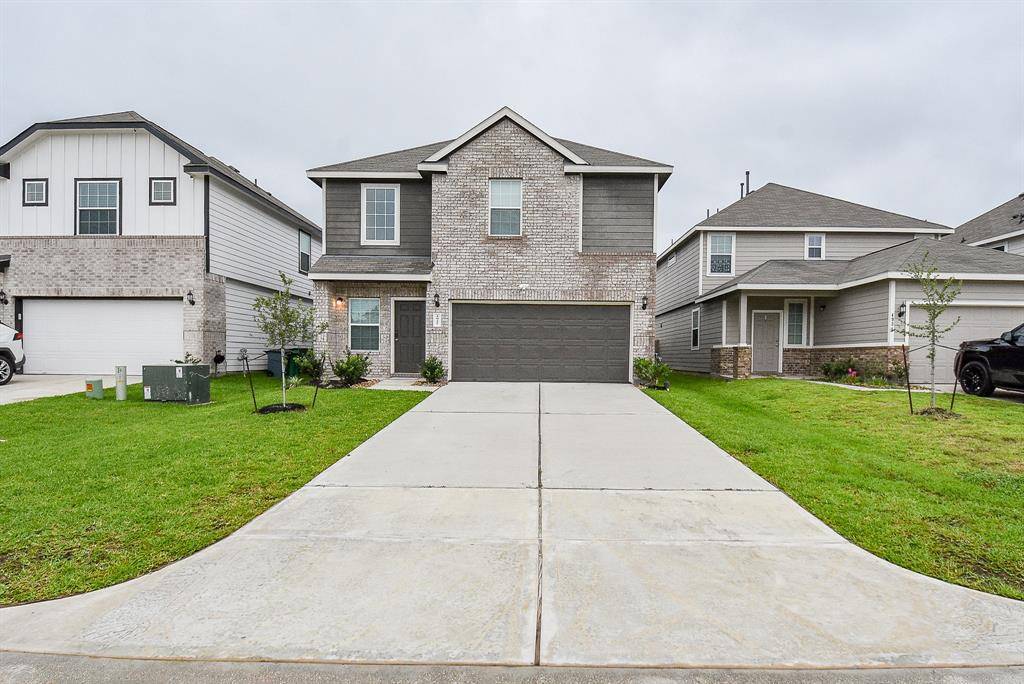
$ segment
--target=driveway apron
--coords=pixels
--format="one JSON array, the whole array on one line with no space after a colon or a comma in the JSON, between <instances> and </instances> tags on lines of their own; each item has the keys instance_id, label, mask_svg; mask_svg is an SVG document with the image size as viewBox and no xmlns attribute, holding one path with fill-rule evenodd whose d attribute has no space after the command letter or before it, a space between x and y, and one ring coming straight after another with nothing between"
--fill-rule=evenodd
<instances>
[{"instance_id":1,"label":"driveway apron","mask_svg":"<svg viewBox=\"0 0 1024 684\"><path fill-rule=\"evenodd\" d=\"M636 389L626 385L454 383L441 389L272 509L217 545L145 577L82 596L0 610L0 648L15 651L154 658L352 662L744 667L845 667L1021 664L1024 660L1024 604L947 584L895 567L849 544L780 492Z\"/></svg>"}]
</instances>

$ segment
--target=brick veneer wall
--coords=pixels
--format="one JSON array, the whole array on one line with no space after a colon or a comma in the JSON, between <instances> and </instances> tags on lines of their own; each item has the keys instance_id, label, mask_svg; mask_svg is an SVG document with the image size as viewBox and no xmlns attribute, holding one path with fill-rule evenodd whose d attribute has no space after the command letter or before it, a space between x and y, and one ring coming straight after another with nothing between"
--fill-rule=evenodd
<instances>
[{"instance_id":1,"label":"brick veneer wall","mask_svg":"<svg viewBox=\"0 0 1024 684\"><path fill-rule=\"evenodd\" d=\"M729 346L727 347L713 347L710 352L711 374L739 379L751 377L751 348L747 346Z\"/></svg>"},{"instance_id":2,"label":"brick veneer wall","mask_svg":"<svg viewBox=\"0 0 1024 684\"><path fill-rule=\"evenodd\" d=\"M0 285L8 294L9 304L0 306L0 319L13 324L15 297L129 297L182 298L182 309L185 351L210 361L216 349L225 350L224 291L223 278L205 274L205 240L203 236L43 236L37 237L0 237L0 253L13 255L9 269L0 275ZM184 297L191 289L196 299L196 306L184 304Z\"/></svg>"},{"instance_id":3,"label":"brick veneer wall","mask_svg":"<svg viewBox=\"0 0 1024 684\"><path fill-rule=\"evenodd\" d=\"M863 347L855 346L836 348L811 348L808 357L808 367L804 370L797 370L792 373L817 377L822 375L821 367L824 363L841 359L853 358L858 361L876 363L886 368L897 362L903 364L902 348L898 345L890 346ZM784 358L786 353L791 350L784 350Z\"/></svg>"},{"instance_id":4,"label":"brick veneer wall","mask_svg":"<svg viewBox=\"0 0 1024 684\"><path fill-rule=\"evenodd\" d=\"M603 301L632 302L633 356L651 356L654 348L654 310L655 254L651 252L619 253L583 253L579 252L580 233L581 175L565 175L563 158L510 120L503 120L448 157L448 173L432 175L432 256L435 266L426 295L431 299L436 292L441 301L439 326L434 326L433 316L427 315L427 354L440 357L448 370L450 301L455 300L544 301ZM488 235L490 178L522 178L522 206L521 237L492 237ZM640 308L643 296L649 297L647 310Z\"/></svg>"}]
</instances>

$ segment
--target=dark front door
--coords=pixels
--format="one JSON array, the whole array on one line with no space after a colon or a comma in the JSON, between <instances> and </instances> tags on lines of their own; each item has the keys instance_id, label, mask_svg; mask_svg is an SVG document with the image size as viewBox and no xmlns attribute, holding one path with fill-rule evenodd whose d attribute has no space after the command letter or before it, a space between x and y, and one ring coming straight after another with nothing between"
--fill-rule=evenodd
<instances>
[{"instance_id":1,"label":"dark front door","mask_svg":"<svg viewBox=\"0 0 1024 684\"><path fill-rule=\"evenodd\" d=\"M425 357L425 301L410 301L400 300L395 302L395 320L394 343L395 356L394 369L396 373L416 373L420 372L420 366Z\"/></svg>"}]
</instances>

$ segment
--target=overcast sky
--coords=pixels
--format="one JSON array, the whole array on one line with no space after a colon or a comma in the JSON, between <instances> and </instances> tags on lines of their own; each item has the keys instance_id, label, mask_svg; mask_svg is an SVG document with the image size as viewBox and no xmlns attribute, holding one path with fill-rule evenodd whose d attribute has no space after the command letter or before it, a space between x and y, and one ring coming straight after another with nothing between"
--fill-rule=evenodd
<instances>
[{"instance_id":1,"label":"overcast sky","mask_svg":"<svg viewBox=\"0 0 1024 684\"><path fill-rule=\"evenodd\" d=\"M25 3L0 0L0 136L5 141L36 121L133 109L237 168L319 223L323 221L319 191L304 175L304 169L457 136L506 104L551 134L672 164L676 171L660 193L658 249L706 214L737 199L744 170L750 169L755 190L769 180L955 226L1024 190L1024 2L906 3L460 4L236 3Z\"/></svg>"}]
</instances>

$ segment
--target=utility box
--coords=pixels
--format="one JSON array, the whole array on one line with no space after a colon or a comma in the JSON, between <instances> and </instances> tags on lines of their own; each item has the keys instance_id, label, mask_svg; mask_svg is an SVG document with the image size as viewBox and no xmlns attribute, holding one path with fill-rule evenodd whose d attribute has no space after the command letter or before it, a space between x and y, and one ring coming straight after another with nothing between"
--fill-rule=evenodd
<instances>
[{"instance_id":1,"label":"utility box","mask_svg":"<svg viewBox=\"0 0 1024 684\"><path fill-rule=\"evenodd\" d=\"M192 405L210 403L210 366L205 364L182 364L180 365L143 365L142 374L143 393L145 401L180 402Z\"/></svg>"},{"instance_id":2,"label":"utility box","mask_svg":"<svg viewBox=\"0 0 1024 684\"><path fill-rule=\"evenodd\" d=\"M94 399L103 399L104 397L103 381L100 377L96 379L87 379L85 385L86 389L85 390L86 397Z\"/></svg>"}]
</instances>

